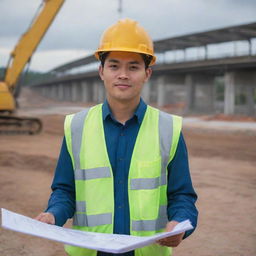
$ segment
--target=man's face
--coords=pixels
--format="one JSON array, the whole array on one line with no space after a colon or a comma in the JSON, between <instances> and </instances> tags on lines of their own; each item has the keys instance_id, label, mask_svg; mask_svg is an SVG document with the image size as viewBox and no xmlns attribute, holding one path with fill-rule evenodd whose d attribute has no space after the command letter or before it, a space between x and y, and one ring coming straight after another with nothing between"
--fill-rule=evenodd
<instances>
[{"instance_id":1,"label":"man's face","mask_svg":"<svg viewBox=\"0 0 256 256\"><path fill-rule=\"evenodd\" d=\"M126 102L139 101L142 89L144 83L148 81L152 72L150 68L145 69L145 64L143 59L141 55L137 53L127 52L110 52L107 57L105 61L104 67L100 66L99 70L99 74L104 83L107 94L108 101L119 101Z\"/></svg>"}]
</instances>

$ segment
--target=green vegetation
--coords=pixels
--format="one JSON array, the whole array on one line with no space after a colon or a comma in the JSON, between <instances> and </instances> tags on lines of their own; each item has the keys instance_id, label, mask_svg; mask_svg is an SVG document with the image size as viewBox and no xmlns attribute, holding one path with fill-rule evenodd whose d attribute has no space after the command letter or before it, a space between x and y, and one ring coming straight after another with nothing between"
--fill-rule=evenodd
<instances>
[{"instance_id":1,"label":"green vegetation","mask_svg":"<svg viewBox=\"0 0 256 256\"><path fill-rule=\"evenodd\" d=\"M52 74L48 73L36 72L34 71L30 71L25 74L22 75L21 80L22 78L22 83L24 86L28 86L45 81L54 77Z\"/></svg>"},{"instance_id":2,"label":"green vegetation","mask_svg":"<svg viewBox=\"0 0 256 256\"><path fill-rule=\"evenodd\" d=\"M33 71L29 71L27 72L22 74L20 78L20 83L24 86L28 86L45 81L49 79L54 77L55 76L49 73L45 73ZM3 80L4 78L5 68L1 67L0 68L0 80Z\"/></svg>"}]
</instances>

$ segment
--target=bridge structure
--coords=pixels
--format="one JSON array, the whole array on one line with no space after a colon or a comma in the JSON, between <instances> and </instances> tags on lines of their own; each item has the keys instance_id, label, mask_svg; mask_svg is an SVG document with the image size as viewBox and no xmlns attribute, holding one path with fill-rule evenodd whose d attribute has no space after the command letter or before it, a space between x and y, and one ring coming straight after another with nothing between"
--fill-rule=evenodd
<instances>
[{"instance_id":1,"label":"bridge structure","mask_svg":"<svg viewBox=\"0 0 256 256\"><path fill-rule=\"evenodd\" d=\"M173 104L179 107L182 113L200 113L204 112L211 113L240 114L255 115L256 92L256 23L251 23L242 25L223 28L204 32L196 33L154 41L154 46L158 61L152 68L153 74L150 80L144 87L142 96L147 103L152 103L160 107ZM57 67L50 71L56 75L49 80L35 84L31 88L44 96L63 101L94 103L102 102L105 97L105 93L103 84L99 77L97 69L99 64L93 55L91 55Z\"/></svg>"}]
</instances>

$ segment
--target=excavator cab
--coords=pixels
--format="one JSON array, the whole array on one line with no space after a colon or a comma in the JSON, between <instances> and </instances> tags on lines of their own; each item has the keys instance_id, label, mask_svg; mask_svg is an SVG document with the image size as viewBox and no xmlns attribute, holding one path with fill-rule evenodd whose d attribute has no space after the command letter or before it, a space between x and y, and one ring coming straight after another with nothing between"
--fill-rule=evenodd
<instances>
[{"instance_id":1,"label":"excavator cab","mask_svg":"<svg viewBox=\"0 0 256 256\"><path fill-rule=\"evenodd\" d=\"M11 113L16 109L16 105L15 100L11 93L10 94L9 88L5 82L0 81L0 112L7 112Z\"/></svg>"}]
</instances>

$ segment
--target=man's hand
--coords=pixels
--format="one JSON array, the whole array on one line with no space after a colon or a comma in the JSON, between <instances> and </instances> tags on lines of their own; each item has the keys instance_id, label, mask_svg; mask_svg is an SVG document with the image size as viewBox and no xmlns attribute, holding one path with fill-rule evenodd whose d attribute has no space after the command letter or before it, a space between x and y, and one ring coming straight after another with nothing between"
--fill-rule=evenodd
<instances>
[{"instance_id":1,"label":"man's hand","mask_svg":"<svg viewBox=\"0 0 256 256\"><path fill-rule=\"evenodd\" d=\"M54 226L55 222L55 218L54 215L48 212L43 212L39 214L35 219L42 222L49 224L53 224Z\"/></svg>"},{"instance_id":2,"label":"man's hand","mask_svg":"<svg viewBox=\"0 0 256 256\"><path fill-rule=\"evenodd\" d=\"M183 233L182 233L159 240L157 243L161 245L161 246L176 247L180 244L185 233L184 231ZM171 221L167 224L165 232L166 231L167 232L174 230L172 229L180 222L175 221Z\"/></svg>"}]
</instances>

